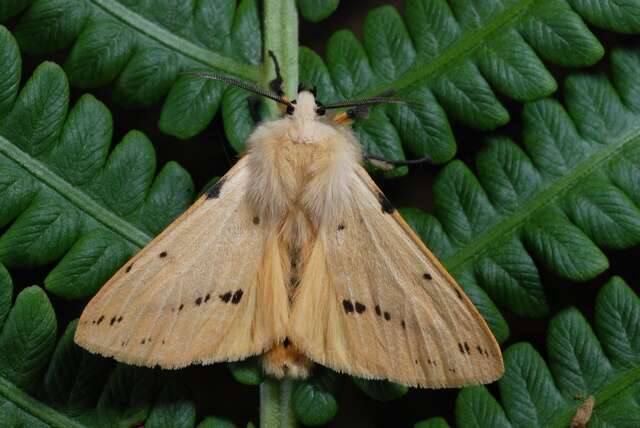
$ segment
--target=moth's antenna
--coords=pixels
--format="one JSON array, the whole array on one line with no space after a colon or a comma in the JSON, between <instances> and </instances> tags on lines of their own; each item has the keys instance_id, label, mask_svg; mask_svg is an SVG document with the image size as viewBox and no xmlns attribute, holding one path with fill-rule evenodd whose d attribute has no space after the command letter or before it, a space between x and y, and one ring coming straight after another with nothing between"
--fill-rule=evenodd
<instances>
[{"instance_id":1,"label":"moth's antenna","mask_svg":"<svg viewBox=\"0 0 640 428\"><path fill-rule=\"evenodd\" d=\"M366 99L356 100L348 100L331 104L324 105L324 109L348 108L349 107L366 107L375 105L380 104L407 104L407 101L402 99L387 97L374 97Z\"/></svg>"},{"instance_id":2,"label":"moth's antenna","mask_svg":"<svg viewBox=\"0 0 640 428\"><path fill-rule=\"evenodd\" d=\"M182 74L195 76L211 80L219 81L231 85L235 86L258 95L263 96L282 104L289 106L294 107L288 99L282 95L276 94L270 91L264 89L252 83L213 72L205 71L194 71L192 72L183 72Z\"/></svg>"}]
</instances>

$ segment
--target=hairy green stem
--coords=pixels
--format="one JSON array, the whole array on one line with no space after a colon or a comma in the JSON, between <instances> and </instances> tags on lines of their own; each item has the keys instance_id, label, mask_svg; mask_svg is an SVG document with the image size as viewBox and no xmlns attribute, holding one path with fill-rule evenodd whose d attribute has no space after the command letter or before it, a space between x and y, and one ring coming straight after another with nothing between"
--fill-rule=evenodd
<instances>
[{"instance_id":1,"label":"hairy green stem","mask_svg":"<svg viewBox=\"0 0 640 428\"><path fill-rule=\"evenodd\" d=\"M283 90L288 97L292 98L296 97L299 77L298 64L298 18L295 0L264 0L264 50L263 54L264 78L262 83L266 88L276 76L275 67L267 52L272 51L279 62L283 83ZM275 116L279 113L275 102L268 102L271 115Z\"/></svg>"},{"instance_id":2,"label":"hairy green stem","mask_svg":"<svg viewBox=\"0 0 640 428\"><path fill-rule=\"evenodd\" d=\"M33 398L4 378L0 376L0 399L4 398L9 402L16 406L26 413L54 428L86 428L85 426L67 417Z\"/></svg>"},{"instance_id":3,"label":"hairy green stem","mask_svg":"<svg viewBox=\"0 0 640 428\"><path fill-rule=\"evenodd\" d=\"M298 16L295 0L264 0L264 22L263 81L261 82L264 87L269 87L269 83L276 78L276 71L274 63L269 55L269 51L273 52L279 64L285 94L290 98L294 98L297 94L299 74L298 65ZM260 428L294 428L297 424L290 405L293 382L289 379L279 380L267 379L260 386ZM275 117L280 113L275 102L267 102L270 116Z\"/></svg>"},{"instance_id":4,"label":"hairy green stem","mask_svg":"<svg viewBox=\"0 0 640 428\"><path fill-rule=\"evenodd\" d=\"M297 426L296 420L290 404L293 384L293 380L284 378L282 381L271 379L267 379L262 382L260 386L260 428L293 428Z\"/></svg>"}]
</instances>

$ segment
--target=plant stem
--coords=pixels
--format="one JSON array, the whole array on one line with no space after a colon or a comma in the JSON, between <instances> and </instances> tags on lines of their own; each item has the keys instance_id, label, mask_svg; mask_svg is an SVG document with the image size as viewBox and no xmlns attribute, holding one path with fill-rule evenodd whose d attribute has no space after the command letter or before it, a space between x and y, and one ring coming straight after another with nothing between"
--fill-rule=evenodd
<instances>
[{"instance_id":1,"label":"plant stem","mask_svg":"<svg viewBox=\"0 0 640 428\"><path fill-rule=\"evenodd\" d=\"M0 376L0 404L4 398L8 402L17 407L27 414L51 427L58 428L86 428L85 426L71 419L40 402L23 391L4 378Z\"/></svg>"},{"instance_id":2,"label":"plant stem","mask_svg":"<svg viewBox=\"0 0 640 428\"><path fill-rule=\"evenodd\" d=\"M282 381L271 379L265 379L260 386L260 428L295 428L297 425L296 420L291 407L291 399L293 380L284 378Z\"/></svg>"},{"instance_id":3,"label":"plant stem","mask_svg":"<svg viewBox=\"0 0 640 428\"><path fill-rule=\"evenodd\" d=\"M295 0L264 0L264 48L263 55L264 79L261 83L266 88L272 80L276 78L275 66L269 55L269 51L273 52L278 60L283 81L283 89L288 98L293 98L297 95L298 79L298 16ZM267 379L260 384L260 428L294 428L297 424L290 404L293 382L289 379L279 380ZM274 101L268 103L270 115L274 117L279 115L278 107Z\"/></svg>"},{"instance_id":4,"label":"plant stem","mask_svg":"<svg viewBox=\"0 0 640 428\"><path fill-rule=\"evenodd\" d=\"M276 76L274 64L267 53L273 51L279 63L283 80L283 90L288 97L293 98L297 95L298 79L298 18L295 0L264 0L264 41L263 64L265 68L263 86L267 87ZM274 102L268 102L270 113L275 117L278 113L278 108Z\"/></svg>"}]
</instances>

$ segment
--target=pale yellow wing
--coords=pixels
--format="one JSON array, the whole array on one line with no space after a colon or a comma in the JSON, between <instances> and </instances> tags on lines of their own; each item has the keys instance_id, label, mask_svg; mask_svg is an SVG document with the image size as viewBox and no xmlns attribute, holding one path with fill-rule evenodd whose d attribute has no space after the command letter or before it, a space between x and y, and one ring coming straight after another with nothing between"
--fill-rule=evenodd
<instances>
[{"instance_id":1,"label":"pale yellow wing","mask_svg":"<svg viewBox=\"0 0 640 428\"><path fill-rule=\"evenodd\" d=\"M76 343L89 350L131 364L177 368L191 364L240 359L264 351L283 338L288 315L288 306L277 241L273 231L250 210L245 200L248 173L245 159L241 159L219 183L119 270L89 303L82 314L75 337Z\"/></svg>"},{"instance_id":2,"label":"pale yellow wing","mask_svg":"<svg viewBox=\"0 0 640 428\"><path fill-rule=\"evenodd\" d=\"M359 168L351 179L352 198L342 215L333 222L322 224L295 297L291 322L293 343L312 360L339 371L366 378L386 379L407 385L435 388L492 382L503 374L503 364L500 349L485 322L466 295L393 208L363 169Z\"/></svg>"}]
</instances>

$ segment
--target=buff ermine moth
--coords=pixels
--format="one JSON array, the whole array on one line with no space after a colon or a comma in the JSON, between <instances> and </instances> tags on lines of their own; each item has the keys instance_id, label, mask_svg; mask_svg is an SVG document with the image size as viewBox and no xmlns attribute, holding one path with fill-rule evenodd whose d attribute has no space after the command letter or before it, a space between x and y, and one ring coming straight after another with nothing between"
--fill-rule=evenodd
<instances>
[{"instance_id":1,"label":"buff ermine moth","mask_svg":"<svg viewBox=\"0 0 640 428\"><path fill-rule=\"evenodd\" d=\"M301 91L295 101L235 79L210 73L196 73L202 77L223 81L272 99L286 106L284 117L260 124L248 139L246 153L222 179L115 274L84 309L74 338L81 347L126 363L167 368L237 360L261 353L265 372L275 376L307 377L313 362L359 377L385 379L408 385L435 388L494 382L504 371L500 349L488 327L467 296L396 211L362 167L362 151L349 126L347 112L327 118L327 109L398 101L386 97L322 106L311 91Z\"/></svg>"}]
</instances>

